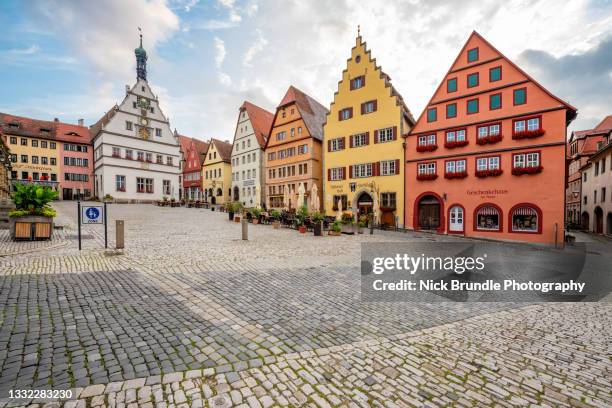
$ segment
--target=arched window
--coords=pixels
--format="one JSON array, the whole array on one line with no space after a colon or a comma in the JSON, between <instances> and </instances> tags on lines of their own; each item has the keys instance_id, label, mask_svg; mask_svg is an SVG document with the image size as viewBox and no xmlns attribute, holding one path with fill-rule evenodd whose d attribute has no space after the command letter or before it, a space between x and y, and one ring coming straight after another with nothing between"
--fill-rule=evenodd
<instances>
[{"instance_id":1,"label":"arched window","mask_svg":"<svg viewBox=\"0 0 612 408\"><path fill-rule=\"evenodd\" d=\"M475 210L474 225L475 223L474 229L481 231L501 231L502 225L501 210L497 206L490 204L484 204L479 207Z\"/></svg>"},{"instance_id":2,"label":"arched window","mask_svg":"<svg viewBox=\"0 0 612 408\"><path fill-rule=\"evenodd\" d=\"M511 231L514 232L525 232L536 233L540 232L541 219L539 209L531 205L525 204L520 204L513 208L510 213Z\"/></svg>"},{"instance_id":3,"label":"arched window","mask_svg":"<svg viewBox=\"0 0 612 408\"><path fill-rule=\"evenodd\" d=\"M217 194L215 195L220 196L221 196L223 195L222 190L223 189L219 188L217 190Z\"/></svg>"}]
</instances>

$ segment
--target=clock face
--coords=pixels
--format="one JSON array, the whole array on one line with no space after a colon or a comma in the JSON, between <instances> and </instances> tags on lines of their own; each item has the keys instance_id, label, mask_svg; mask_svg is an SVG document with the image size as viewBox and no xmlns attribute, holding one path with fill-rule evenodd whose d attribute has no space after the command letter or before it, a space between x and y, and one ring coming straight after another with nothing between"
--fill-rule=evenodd
<instances>
[{"instance_id":1,"label":"clock face","mask_svg":"<svg viewBox=\"0 0 612 408\"><path fill-rule=\"evenodd\" d=\"M138 106L144 109L148 109L149 107L149 103L148 99L144 98L139 98L138 102Z\"/></svg>"},{"instance_id":2,"label":"clock face","mask_svg":"<svg viewBox=\"0 0 612 408\"><path fill-rule=\"evenodd\" d=\"M146 118L142 117L141 119L140 117L140 121L141 125L145 126L148 125L148 120Z\"/></svg>"}]
</instances>

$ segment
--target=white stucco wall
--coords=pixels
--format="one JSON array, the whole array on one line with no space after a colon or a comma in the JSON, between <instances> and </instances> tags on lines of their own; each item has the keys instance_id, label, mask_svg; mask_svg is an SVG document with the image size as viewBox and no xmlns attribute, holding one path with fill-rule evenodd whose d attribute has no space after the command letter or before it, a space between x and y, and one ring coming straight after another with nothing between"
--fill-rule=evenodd
<instances>
[{"instance_id":1,"label":"white stucco wall","mask_svg":"<svg viewBox=\"0 0 612 408\"><path fill-rule=\"evenodd\" d=\"M238 122L235 133L231 158L232 168L232 199L234 199L234 188L238 187L240 200L245 206L249 207L262 206L262 201L263 191L262 186L264 178L263 171L263 150L260 146L254 133L253 127L250 121L247 111L245 110L239 114Z\"/></svg>"}]
</instances>

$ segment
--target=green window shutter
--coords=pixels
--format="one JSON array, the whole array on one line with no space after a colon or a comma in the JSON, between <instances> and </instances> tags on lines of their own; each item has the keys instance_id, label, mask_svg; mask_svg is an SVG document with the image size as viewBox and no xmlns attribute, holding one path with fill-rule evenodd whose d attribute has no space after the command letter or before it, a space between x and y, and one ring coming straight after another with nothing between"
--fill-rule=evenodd
<instances>
[{"instance_id":1,"label":"green window shutter","mask_svg":"<svg viewBox=\"0 0 612 408\"><path fill-rule=\"evenodd\" d=\"M491 68L489 72L490 74L490 82L498 81L501 80L501 67L493 67L495 68Z\"/></svg>"},{"instance_id":2,"label":"green window shutter","mask_svg":"<svg viewBox=\"0 0 612 408\"><path fill-rule=\"evenodd\" d=\"M457 116L457 107L455 103L451 104L446 105L446 117L449 118L453 118Z\"/></svg>"},{"instance_id":3,"label":"green window shutter","mask_svg":"<svg viewBox=\"0 0 612 408\"><path fill-rule=\"evenodd\" d=\"M479 106L478 99L467 100L467 113L470 114L477 113L479 110Z\"/></svg>"},{"instance_id":4,"label":"green window shutter","mask_svg":"<svg viewBox=\"0 0 612 408\"><path fill-rule=\"evenodd\" d=\"M473 74L469 74L467 80L468 78L467 84L468 88L478 86L479 82L479 78L478 73L471 73Z\"/></svg>"},{"instance_id":5,"label":"green window shutter","mask_svg":"<svg viewBox=\"0 0 612 408\"><path fill-rule=\"evenodd\" d=\"M457 91L457 78L452 78L447 80L447 92L453 92Z\"/></svg>"},{"instance_id":6,"label":"green window shutter","mask_svg":"<svg viewBox=\"0 0 612 408\"><path fill-rule=\"evenodd\" d=\"M474 62L478 60L479 59L479 55L478 48L475 48L468 50L468 62Z\"/></svg>"},{"instance_id":7,"label":"green window shutter","mask_svg":"<svg viewBox=\"0 0 612 408\"><path fill-rule=\"evenodd\" d=\"M500 109L502 105L501 100L501 94L497 93L499 94L490 95L490 110Z\"/></svg>"},{"instance_id":8,"label":"green window shutter","mask_svg":"<svg viewBox=\"0 0 612 408\"><path fill-rule=\"evenodd\" d=\"M514 90L513 95L514 105L518 105L525 104L526 102L526 90L527 89L523 88L522 89L518 89Z\"/></svg>"},{"instance_id":9,"label":"green window shutter","mask_svg":"<svg viewBox=\"0 0 612 408\"><path fill-rule=\"evenodd\" d=\"M430 122L435 122L437 119L437 108L431 108L427 110L427 121Z\"/></svg>"}]
</instances>

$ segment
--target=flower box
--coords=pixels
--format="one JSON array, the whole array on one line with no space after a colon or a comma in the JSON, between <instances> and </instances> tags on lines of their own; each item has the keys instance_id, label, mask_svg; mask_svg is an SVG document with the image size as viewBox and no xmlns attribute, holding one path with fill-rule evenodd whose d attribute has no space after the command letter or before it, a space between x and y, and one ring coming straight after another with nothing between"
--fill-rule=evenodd
<instances>
[{"instance_id":1,"label":"flower box","mask_svg":"<svg viewBox=\"0 0 612 408\"><path fill-rule=\"evenodd\" d=\"M516 140L524 139L533 138L539 137L545 134L545 131L542 129L536 129L538 130L533 130L531 131L527 130L513 133L512 138Z\"/></svg>"},{"instance_id":2,"label":"flower box","mask_svg":"<svg viewBox=\"0 0 612 408\"><path fill-rule=\"evenodd\" d=\"M143 189L138 188L137 191L139 193L143 193L146 191Z\"/></svg>"},{"instance_id":3,"label":"flower box","mask_svg":"<svg viewBox=\"0 0 612 408\"><path fill-rule=\"evenodd\" d=\"M417 145L416 149L418 153L419 152L429 152L434 151L438 148L437 144L430 144L428 145Z\"/></svg>"},{"instance_id":4,"label":"flower box","mask_svg":"<svg viewBox=\"0 0 612 408\"><path fill-rule=\"evenodd\" d=\"M10 227L9 225L11 237L15 240L47 240L51 239L53 227L53 218L51 217L32 215L33 216L9 217Z\"/></svg>"},{"instance_id":5,"label":"flower box","mask_svg":"<svg viewBox=\"0 0 612 408\"><path fill-rule=\"evenodd\" d=\"M493 135L484 137L477 138L476 143L479 145L492 144L500 142L503 138L501 134L497 135Z\"/></svg>"},{"instance_id":6,"label":"flower box","mask_svg":"<svg viewBox=\"0 0 612 408\"><path fill-rule=\"evenodd\" d=\"M439 176L436 174L417 174L417 180L425 181L430 180L434 180Z\"/></svg>"},{"instance_id":7,"label":"flower box","mask_svg":"<svg viewBox=\"0 0 612 408\"><path fill-rule=\"evenodd\" d=\"M468 141L466 140L462 140L464 141L455 141L445 142L445 148L453 148L460 147L468 145Z\"/></svg>"},{"instance_id":8,"label":"flower box","mask_svg":"<svg viewBox=\"0 0 612 408\"><path fill-rule=\"evenodd\" d=\"M464 171L460 172L451 172L445 173L445 178L448 179L458 179L467 177L467 171Z\"/></svg>"},{"instance_id":9,"label":"flower box","mask_svg":"<svg viewBox=\"0 0 612 408\"><path fill-rule=\"evenodd\" d=\"M512 170L512 174L514 175L535 174L542 172L543 168L544 167L540 165L538 166L513 168Z\"/></svg>"},{"instance_id":10,"label":"flower box","mask_svg":"<svg viewBox=\"0 0 612 408\"><path fill-rule=\"evenodd\" d=\"M475 174L477 178L478 177L481 178L498 176L502 174L504 170L498 169L493 169L489 170L477 170Z\"/></svg>"},{"instance_id":11,"label":"flower box","mask_svg":"<svg viewBox=\"0 0 612 408\"><path fill-rule=\"evenodd\" d=\"M120 192L124 192L127 190L124 188L117 188L116 191Z\"/></svg>"}]
</instances>

